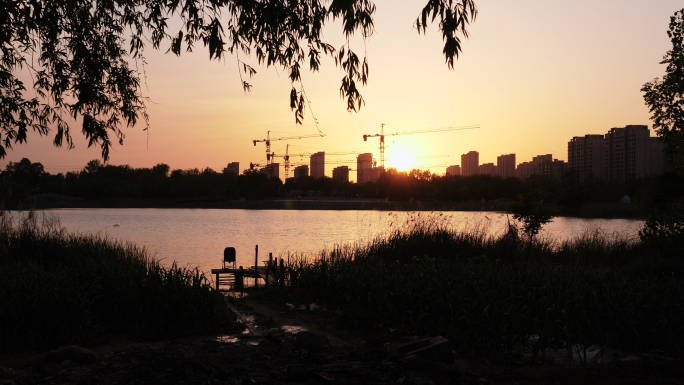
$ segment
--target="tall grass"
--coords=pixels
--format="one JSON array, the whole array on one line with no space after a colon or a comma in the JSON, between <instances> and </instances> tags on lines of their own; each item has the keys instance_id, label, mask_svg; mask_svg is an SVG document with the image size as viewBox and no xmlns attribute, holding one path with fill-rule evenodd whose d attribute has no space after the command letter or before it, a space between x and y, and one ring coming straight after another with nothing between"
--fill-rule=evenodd
<instances>
[{"instance_id":1,"label":"tall grass","mask_svg":"<svg viewBox=\"0 0 684 385\"><path fill-rule=\"evenodd\" d=\"M454 231L443 221L431 219L425 222L411 222L382 238L360 247L340 247L324 252L315 262L296 261L291 268L291 294L344 312L359 323L369 326L383 325L420 335L440 334L448 337L459 351L495 360L525 351L543 359L547 348L557 347L561 344L597 345L619 349L627 353L656 353L684 358L684 289L680 262L660 259L635 241L621 237L610 237L599 231L588 232L576 239L557 244L551 240L530 239L520 235L514 223L498 236L489 236L479 228L462 231Z\"/></svg>"},{"instance_id":2,"label":"tall grass","mask_svg":"<svg viewBox=\"0 0 684 385\"><path fill-rule=\"evenodd\" d=\"M0 224L0 349L23 347L45 347L58 344L92 342L112 334L127 334L139 338L152 338L215 330L230 319L222 295L211 289L205 276L197 270L175 266L166 269L150 257L146 251L131 244L123 244L98 236L73 235L62 229L57 221L44 221L39 224L31 212L27 218L17 223L8 215L3 215Z\"/></svg>"}]
</instances>

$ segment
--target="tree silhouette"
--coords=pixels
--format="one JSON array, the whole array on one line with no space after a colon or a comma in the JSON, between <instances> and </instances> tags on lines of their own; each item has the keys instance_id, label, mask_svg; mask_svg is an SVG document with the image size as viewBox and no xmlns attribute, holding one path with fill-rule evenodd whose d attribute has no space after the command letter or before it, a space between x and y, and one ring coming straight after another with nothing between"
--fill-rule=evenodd
<instances>
[{"instance_id":1,"label":"tree silhouette","mask_svg":"<svg viewBox=\"0 0 684 385\"><path fill-rule=\"evenodd\" d=\"M510 202L509 209L513 214L513 218L523 223L523 231L531 243L534 238L541 230L544 225L551 221L555 215L554 210L544 203L540 192L536 190L526 194L521 194L517 201Z\"/></svg>"},{"instance_id":2,"label":"tree silhouette","mask_svg":"<svg viewBox=\"0 0 684 385\"><path fill-rule=\"evenodd\" d=\"M641 89L644 94L644 99L652 114L653 127L664 142L672 164L681 172L684 152L684 9L674 13L670 21L668 35L672 43L672 49L666 53L661 64L667 64L666 72L662 80L656 79L645 84Z\"/></svg>"},{"instance_id":3,"label":"tree silhouette","mask_svg":"<svg viewBox=\"0 0 684 385\"><path fill-rule=\"evenodd\" d=\"M300 76L301 69L308 64L310 70L319 71L322 56L329 56L344 73L340 89L349 111L357 111L364 103L358 87L368 81L369 67L366 57L360 58L351 48L348 38L359 32L365 39L373 34L375 6L371 0L184 0L114 0L106 1L72 0L67 1L3 0L1 4L0 25L0 158L6 157L6 149L26 142L29 130L42 135L54 134L54 145L73 147L70 119L78 120L89 146L100 145L105 162L113 140L123 144L123 126L132 127L141 120L148 128L148 117L141 89L141 72L145 62L144 51L147 45L180 55L182 51L192 51L198 43L208 50L210 60L222 60L228 53L235 56L245 92L252 87L248 81L257 71L242 58L254 57L259 64L284 70L291 80L290 105L298 123L303 119L305 98ZM466 26L476 18L477 10L473 0L429 0L415 22L419 34L425 32L428 23L437 20L445 43L443 52L449 69L461 51L460 36L468 37ZM342 20L342 32L348 40L337 49L323 40L322 31L325 23ZM180 29L172 30L170 18L182 21ZM33 85L26 86L20 77L29 73Z\"/></svg>"},{"instance_id":4,"label":"tree silhouette","mask_svg":"<svg viewBox=\"0 0 684 385\"><path fill-rule=\"evenodd\" d=\"M674 13L670 20L668 35L672 43L672 49L666 53L661 64L667 64L666 73L661 80L655 79L642 87L645 101L650 110L654 128L665 145L674 172L663 174L659 179L660 198L651 203L644 227L640 232L641 239L661 248L671 248L680 253L684 248L684 173L684 9Z\"/></svg>"}]
</instances>

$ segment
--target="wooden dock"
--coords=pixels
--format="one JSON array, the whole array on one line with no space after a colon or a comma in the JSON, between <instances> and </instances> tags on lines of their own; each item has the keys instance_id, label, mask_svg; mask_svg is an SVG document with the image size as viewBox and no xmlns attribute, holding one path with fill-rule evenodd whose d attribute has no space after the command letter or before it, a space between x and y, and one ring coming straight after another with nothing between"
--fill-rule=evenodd
<instances>
[{"instance_id":1,"label":"wooden dock","mask_svg":"<svg viewBox=\"0 0 684 385\"><path fill-rule=\"evenodd\" d=\"M284 285L289 279L289 274L284 265L284 260L280 259L279 265L276 257L275 261L270 253L269 259L265 261L263 266L252 266L245 269L242 265L238 268L229 268L225 267L211 270L211 274L215 276L215 280L216 290L223 290L225 291L236 290L240 291L245 288L246 278L253 281L253 286L259 286L261 281L264 285L275 284L279 284ZM229 289L221 289L221 286L229 286ZM255 264L258 258L255 256ZM258 247L257 249L257 257L258 255Z\"/></svg>"}]
</instances>

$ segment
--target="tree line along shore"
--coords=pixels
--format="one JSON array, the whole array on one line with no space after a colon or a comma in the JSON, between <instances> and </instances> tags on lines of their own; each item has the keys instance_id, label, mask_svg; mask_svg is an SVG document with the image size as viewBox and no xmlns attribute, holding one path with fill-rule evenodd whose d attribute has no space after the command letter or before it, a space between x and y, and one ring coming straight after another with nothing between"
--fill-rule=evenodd
<instances>
[{"instance_id":1,"label":"tree line along shore","mask_svg":"<svg viewBox=\"0 0 684 385\"><path fill-rule=\"evenodd\" d=\"M663 191L682 184L676 174L667 174L623 182L605 182L595 179L579 184L570 173L560 180L541 176L532 176L524 180L486 175L462 176L440 176L421 171L401 172L390 169L379 177L377 181L360 184L336 181L328 177L317 179L310 178L289 179L284 183L280 180L255 171L240 175L208 169L171 170L165 163L150 168L104 165L98 161L92 161L80 172L54 174L46 173L42 164L23 159L19 162L10 162L0 174L0 195L6 209L28 209L114 207L223 208L267 209L296 209L442 211L506 211L509 203L521 195L535 191L562 216L624 218L643 218L648 207L661 198Z\"/></svg>"}]
</instances>

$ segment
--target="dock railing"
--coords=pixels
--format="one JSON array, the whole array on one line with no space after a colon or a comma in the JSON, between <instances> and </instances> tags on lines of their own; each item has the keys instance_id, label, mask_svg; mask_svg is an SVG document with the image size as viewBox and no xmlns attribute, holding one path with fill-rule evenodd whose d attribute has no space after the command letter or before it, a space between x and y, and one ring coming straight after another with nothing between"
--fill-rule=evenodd
<instances>
[{"instance_id":1,"label":"dock railing","mask_svg":"<svg viewBox=\"0 0 684 385\"><path fill-rule=\"evenodd\" d=\"M216 290L227 291L243 291L249 281L252 281L253 287L258 287L261 280L265 286L274 284L278 285L285 286L289 275L283 258L273 258L273 254L269 252L269 259L264 261L264 266L259 266L258 261L258 245L255 245L255 253L254 266L248 267L239 266L239 268L235 268L235 259L234 248L232 248L233 264L232 268L226 266L224 249L224 264L222 268L218 269L212 269L211 272L215 277ZM222 287L228 286L228 289L222 289Z\"/></svg>"}]
</instances>

